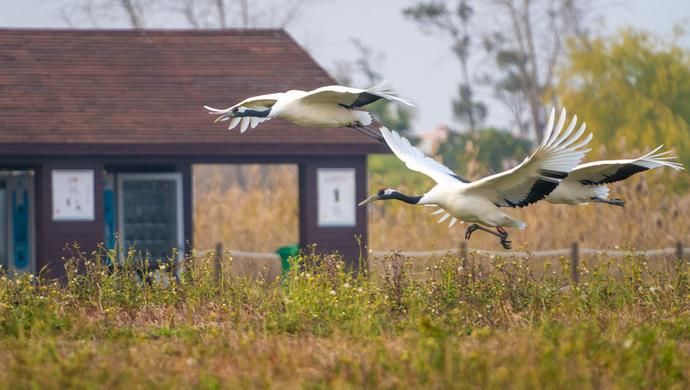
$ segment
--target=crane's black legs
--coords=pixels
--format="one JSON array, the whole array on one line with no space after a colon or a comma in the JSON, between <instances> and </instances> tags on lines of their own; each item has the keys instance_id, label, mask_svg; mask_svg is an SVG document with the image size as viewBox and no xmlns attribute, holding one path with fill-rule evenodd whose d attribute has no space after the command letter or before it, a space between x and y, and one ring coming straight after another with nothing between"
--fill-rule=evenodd
<instances>
[{"instance_id":1,"label":"crane's black legs","mask_svg":"<svg viewBox=\"0 0 690 390\"><path fill-rule=\"evenodd\" d=\"M380 142L384 142L385 141L383 137L376 130L372 129L369 128L358 123L355 124L347 126L351 128L352 128L366 135L375 139Z\"/></svg>"},{"instance_id":2,"label":"crane's black legs","mask_svg":"<svg viewBox=\"0 0 690 390\"><path fill-rule=\"evenodd\" d=\"M507 240L508 236L508 232L503 228L499 226L499 227L496 228L500 235L499 238L500 238L500 242L504 249L511 249L511 241Z\"/></svg>"},{"instance_id":3,"label":"crane's black legs","mask_svg":"<svg viewBox=\"0 0 690 390\"><path fill-rule=\"evenodd\" d=\"M624 207L625 203L626 202L621 199L617 199L619 198L613 199L604 199L594 197L590 199L594 202L603 203L612 205L617 206Z\"/></svg>"},{"instance_id":4,"label":"crane's black legs","mask_svg":"<svg viewBox=\"0 0 690 390\"><path fill-rule=\"evenodd\" d=\"M481 226L477 224L472 224L466 229L465 239L468 240L470 239L473 232L477 230L481 230L496 236L500 239L500 242L504 249L511 249L511 241L507 240L508 236L508 232L504 228L500 227L500 226L496 228L497 232L491 230Z\"/></svg>"}]
</instances>

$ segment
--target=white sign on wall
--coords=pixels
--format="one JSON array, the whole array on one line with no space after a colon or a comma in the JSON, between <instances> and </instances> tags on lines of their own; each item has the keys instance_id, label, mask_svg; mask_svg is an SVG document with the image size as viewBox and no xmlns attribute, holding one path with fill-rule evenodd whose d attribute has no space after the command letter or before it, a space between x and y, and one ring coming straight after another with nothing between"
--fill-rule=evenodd
<instances>
[{"instance_id":1,"label":"white sign on wall","mask_svg":"<svg viewBox=\"0 0 690 390\"><path fill-rule=\"evenodd\" d=\"M94 170L52 170L52 189L53 221L92 221L95 219L94 206Z\"/></svg>"},{"instance_id":2,"label":"white sign on wall","mask_svg":"<svg viewBox=\"0 0 690 390\"><path fill-rule=\"evenodd\" d=\"M321 168L317 170L317 189L318 199L317 204L318 226L323 227L348 227L356 225L355 177L355 168Z\"/></svg>"}]
</instances>

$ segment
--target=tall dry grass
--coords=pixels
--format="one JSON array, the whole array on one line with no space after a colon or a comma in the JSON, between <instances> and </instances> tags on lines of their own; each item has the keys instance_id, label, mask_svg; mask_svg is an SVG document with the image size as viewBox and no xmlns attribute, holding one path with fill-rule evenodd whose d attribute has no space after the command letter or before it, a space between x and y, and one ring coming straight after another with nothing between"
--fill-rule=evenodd
<instances>
[{"instance_id":1,"label":"tall dry grass","mask_svg":"<svg viewBox=\"0 0 690 390\"><path fill-rule=\"evenodd\" d=\"M194 237L195 247L199 249L212 249L218 241L228 248L247 251L273 251L279 246L299 242L297 167L289 165L200 165L194 167Z\"/></svg>"},{"instance_id":2,"label":"tall dry grass","mask_svg":"<svg viewBox=\"0 0 690 390\"><path fill-rule=\"evenodd\" d=\"M526 229L522 231L515 229L510 230L514 248L539 249L567 248L573 241L579 241L584 247L601 248L625 247L630 248L652 248L672 246L679 240L690 243L690 195L670 194L663 184L664 177L668 172L649 172L648 175L639 175L626 182L611 186L611 195L628 201L624 208L600 204L592 204L579 206L557 205L541 202L522 209L503 209L509 214L528 223ZM449 229L447 223L437 224L438 216L429 216L432 209L424 207L415 207L395 202L375 204L370 210L371 247L377 249L397 249L416 250L456 247L462 239L467 224L457 224ZM473 235L469 244L470 248L501 249L496 237L478 232Z\"/></svg>"},{"instance_id":3,"label":"tall dry grass","mask_svg":"<svg viewBox=\"0 0 690 390\"><path fill-rule=\"evenodd\" d=\"M670 272L651 269L645 257L605 260L583 272L580 285L562 288L569 283L567 264L556 262L538 275L524 262L498 257L468 264L452 254L439 259L424 277L414 278L408 263L393 255L383 274L352 273L334 256L299 256L285 277L269 281L225 275L219 279L208 262L191 262L180 283L139 282L134 253L120 266L115 251L82 254L76 247L76 255L65 260L66 280L63 284L26 274L16 277L0 272L0 389L106 388L111 389L184 389L321 388L349 389L528 388L681 389L690 387L690 269L678 261Z\"/></svg>"},{"instance_id":4,"label":"tall dry grass","mask_svg":"<svg viewBox=\"0 0 690 390\"><path fill-rule=\"evenodd\" d=\"M522 209L503 209L508 213L526 222L528 227L523 231L510 229L514 248L535 250L568 247L572 241L579 241L584 247L603 248L652 248L673 246L679 239L690 245L690 194L675 194L668 189L668 183L689 179L686 173L660 169L639 174L624 182L611 185L611 197L624 199L628 204L623 208L601 204L579 206L557 205L541 202ZM298 241L298 203L297 170L295 166L249 166L199 166L195 168L195 246L200 249L211 248L219 241L227 248L257 251L273 251L278 246ZM457 224L449 229L447 223L437 224L438 216L428 216L433 209L426 207L415 207L398 202L376 202L369 206L370 248L382 250L421 250L457 247L463 238L466 224ZM495 237L476 231L469 244L470 248L501 249ZM386 178L372 177L370 193L379 188ZM418 189L406 188L403 182L402 189L414 193Z\"/></svg>"}]
</instances>

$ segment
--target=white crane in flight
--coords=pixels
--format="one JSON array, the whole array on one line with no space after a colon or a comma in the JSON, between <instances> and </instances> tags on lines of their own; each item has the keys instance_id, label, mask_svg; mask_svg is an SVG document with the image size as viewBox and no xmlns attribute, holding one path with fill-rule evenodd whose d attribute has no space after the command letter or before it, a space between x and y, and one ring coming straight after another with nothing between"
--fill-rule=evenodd
<instances>
[{"instance_id":1,"label":"white crane in flight","mask_svg":"<svg viewBox=\"0 0 690 390\"><path fill-rule=\"evenodd\" d=\"M465 238L469 240L474 230L482 230L497 236L505 249L510 249L511 245L506 227L523 229L526 224L504 213L499 207L523 207L543 199L552 192L581 160L589 149L583 149L592 138L591 133L583 137L586 127L584 123L574 132L578 119L574 116L569 125L565 128L566 113L564 108L555 127L554 124L555 110L552 110L544 132L544 138L532 155L512 169L471 182L462 179L447 167L424 154L396 132L381 127L381 132L386 142L395 155L411 170L425 174L433 179L437 184L425 194L416 196L406 195L394 189L385 188L358 204L361 206L373 201L394 199L415 205L434 205L440 208L437 212L445 213L439 223L452 216L450 227L458 220L474 223L467 228Z\"/></svg>"},{"instance_id":2,"label":"white crane in flight","mask_svg":"<svg viewBox=\"0 0 690 390\"><path fill-rule=\"evenodd\" d=\"M609 189L606 184L624 180L637 173L661 167L667 167L678 170L684 169L681 163L670 161L678 158L674 156L669 156L670 151L658 152L664 146L662 145L637 159L608 160L591 162L578 165L572 171L545 200L552 203L561 204L585 204L591 202L599 202L623 207L625 203L622 199L608 199Z\"/></svg>"},{"instance_id":3,"label":"white crane in flight","mask_svg":"<svg viewBox=\"0 0 690 390\"><path fill-rule=\"evenodd\" d=\"M248 98L226 109L220 109L204 106L211 114L219 115L215 122L230 120L228 129L232 129L239 124L241 133L245 132L249 127L254 128L260 123L275 117L279 117L305 127L320 127L324 128L347 127L353 128L382 142L382 138L375 130L368 127L372 122L372 117L370 113L359 109L381 99L400 102L407 105L414 106L408 100L395 96L390 89L383 85L365 89L354 88L336 85L319 87L313 91L292 90L285 92L262 95Z\"/></svg>"}]
</instances>

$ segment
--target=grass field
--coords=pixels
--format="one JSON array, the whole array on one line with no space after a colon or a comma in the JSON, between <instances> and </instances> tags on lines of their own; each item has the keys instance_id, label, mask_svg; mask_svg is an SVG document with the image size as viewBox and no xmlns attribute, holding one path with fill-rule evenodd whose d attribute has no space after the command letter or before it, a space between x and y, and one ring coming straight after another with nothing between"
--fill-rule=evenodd
<instances>
[{"instance_id":1,"label":"grass field","mask_svg":"<svg viewBox=\"0 0 690 390\"><path fill-rule=\"evenodd\" d=\"M15 279L0 275L0 388L41 388L546 388L690 388L690 266L669 258L628 258L584 257L580 265L581 280L577 288L570 285L567 258L511 258L508 251L504 257L481 257L472 253L468 264L453 256L412 260L396 255L373 263L370 274L350 275L336 257L297 259L288 275L274 280L250 280L230 272L240 259L225 259L221 278L214 275L211 256L193 259L181 284L139 283L134 269L118 268L112 272L100 264L105 254L78 255L68 261L68 283L59 284L27 276ZM668 183L686 178L653 171L612 188L612 195L629 200L625 209L597 205L572 207L539 203L525 210L508 210L528 223L526 231L511 231L516 249L549 249L569 246L572 241L594 248L653 248L673 246L678 240L690 245L690 196L669 192ZM213 248L217 241L229 249L272 252L278 246L298 241L297 170L295 166L206 167L195 168L195 245L201 250ZM457 247L465 226L458 224L452 229L434 222L427 208L379 202L370 207L370 247L381 250L424 250ZM373 191L385 182L415 194L429 183L404 184L399 177L373 175L370 180ZM495 238L475 233L469 247L499 250Z\"/></svg>"},{"instance_id":2,"label":"grass field","mask_svg":"<svg viewBox=\"0 0 690 390\"><path fill-rule=\"evenodd\" d=\"M0 388L267 388L538 388L689 388L690 382L690 273L687 266L670 259L637 258L585 260L581 267L582 278L579 287L569 287L566 259L553 259L537 274L529 267L530 260L472 257L468 265L451 256L435 259L423 277L410 277L411 264L403 258L387 258L382 272L374 275L350 275L337 259L307 257L296 260L290 273L280 281L251 281L224 273L217 281L206 259L196 259L181 285L138 284L131 269L118 268L111 273L90 255L68 261L69 282L62 286L26 276L16 280L0 277Z\"/></svg>"}]
</instances>

